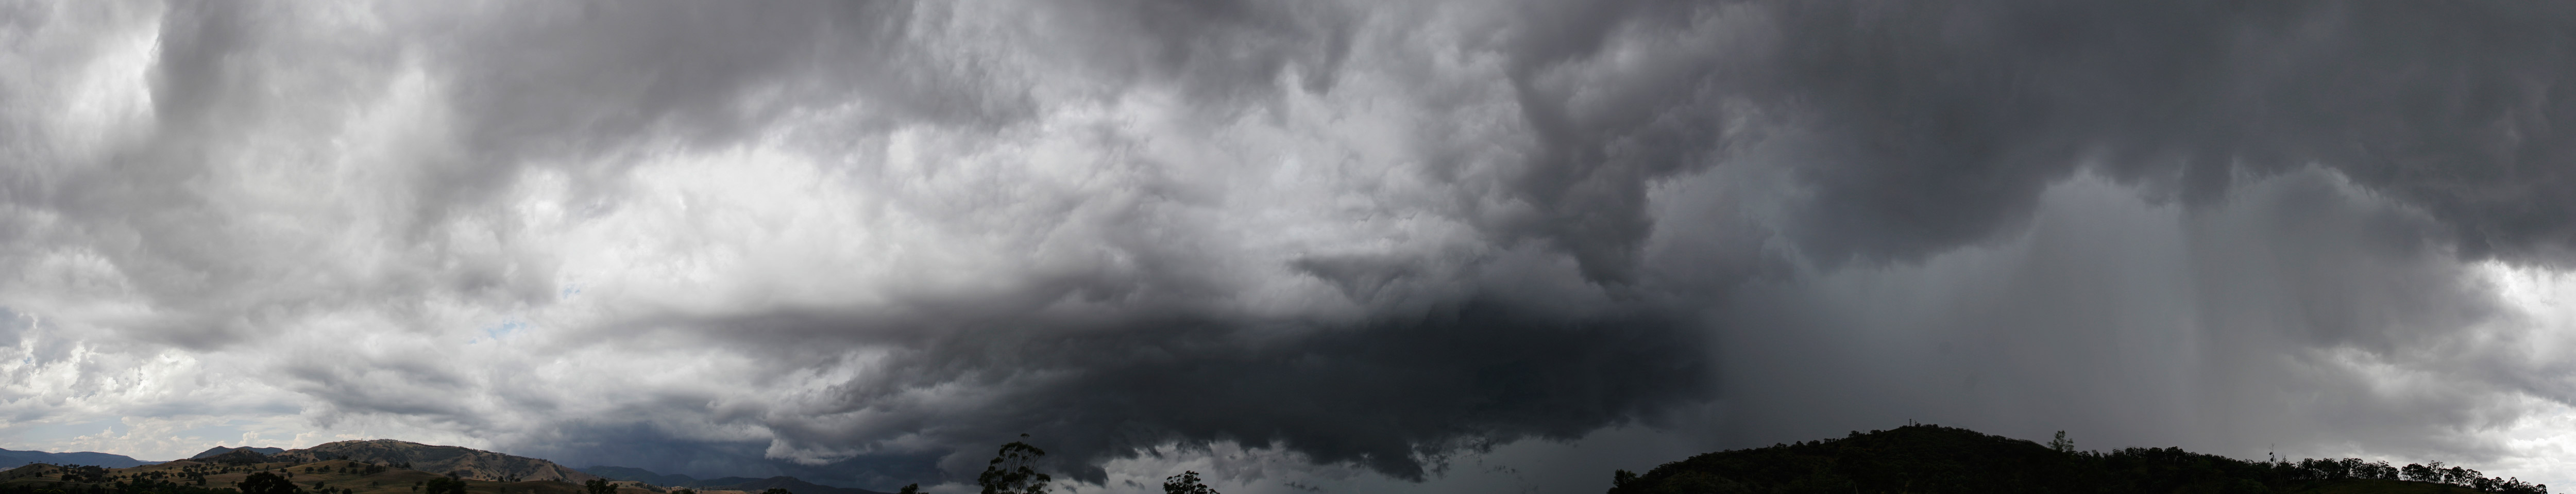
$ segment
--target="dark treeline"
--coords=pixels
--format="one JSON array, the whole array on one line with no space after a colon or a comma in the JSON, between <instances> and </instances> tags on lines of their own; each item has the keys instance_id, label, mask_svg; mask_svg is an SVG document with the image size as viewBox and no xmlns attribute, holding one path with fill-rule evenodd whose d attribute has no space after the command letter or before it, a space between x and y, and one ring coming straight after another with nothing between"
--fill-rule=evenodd
<instances>
[{"instance_id":1,"label":"dark treeline","mask_svg":"<svg viewBox=\"0 0 2576 494\"><path fill-rule=\"evenodd\" d=\"M2474 470L2440 464L2395 466L2356 459L2326 459L2251 461L2184 451L2178 448L2130 448L2107 452L2076 451L2063 435L2048 445L1934 425L1914 425L1842 438L1705 454L1658 467L1646 473L1615 472L1611 494L1862 493L1885 492L1936 493L2041 493L2160 494L2183 493L2248 494L2306 492L2334 485L2374 482L2431 482L2505 494L2546 494L2546 486L2505 478L2489 478Z\"/></svg>"},{"instance_id":2,"label":"dark treeline","mask_svg":"<svg viewBox=\"0 0 2576 494\"><path fill-rule=\"evenodd\" d=\"M294 472L372 475L388 471L394 467L364 462L344 466L304 466L296 468L253 469L241 464L223 463L185 465L178 468L146 471L119 471L91 465L42 465L34 469L17 469L0 476L0 482L39 475L54 475L60 480L36 482L15 482L0 486L0 494L260 494L267 491L276 494L354 494L354 488L327 485L323 480L300 485L290 480ZM275 485L253 490L239 482L228 485L210 485L206 476L253 471L248 483L273 479Z\"/></svg>"},{"instance_id":3,"label":"dark treeline","mask_svg":"<svg viewBox=\"0 0 2576 494\"><path fill-rule=\"evenodd\" d=\"M58 482L28 482L0 485L0 494L240 494L228 486L220 488L203 486L163 479L137 479L100 483Z\"/></svg>"}]
</instances>

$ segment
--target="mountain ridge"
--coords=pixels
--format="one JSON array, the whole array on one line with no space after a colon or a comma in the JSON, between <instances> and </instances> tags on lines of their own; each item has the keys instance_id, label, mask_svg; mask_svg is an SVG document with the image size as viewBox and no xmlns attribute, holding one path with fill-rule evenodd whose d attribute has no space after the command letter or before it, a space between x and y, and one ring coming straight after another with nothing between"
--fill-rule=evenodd
<instances>
[{"instance_id":1,"label":"mountain ridge","mask_svg":"<svg viewBox=\"0 0 2576 494\"><path fill-rule=\"evenodd\" d=\"M59 480L125 478L118 470L151 466L157 473L143 474L155 479L209 477L228 480L251 471L295 472L310 476L335 474L357 478L380 479L379 474L419 481L402 475L452 477L476 482L473 494L575 494L549 492L577 488L582 481L612 480L621 494L667 494L671 487L684 487L712 494L749 494L777 488L796 494L887 494L879 491L817 484L791 476L696 478L679 474L665 475L634 467L596 466L575 470L547 460L455 446L434 445L389 439L334 441L299 449L217 446L188 458L167 462L147 462L120 455L90 452L68 453L0 450L0 470L9 470L8 478L48 477ZM369 480L370 491L381 487L382 480ZM381 474L388 471L412 474Z\"/></svg>"},{"instance_id":2,"label":"mountain ridge","mask_svg":"<svg viewBox=\"0 0 2576 494\"><path fill-rule=\"evenodd\" d=\"M122 455L93 452L75 452L59 453L40 451L25 451L0 449L0 469L5 469L40 463L49 464L94 465L113 468L125 468L160 463L156 462L139 460Z\"/></svg>"}]
</instances>

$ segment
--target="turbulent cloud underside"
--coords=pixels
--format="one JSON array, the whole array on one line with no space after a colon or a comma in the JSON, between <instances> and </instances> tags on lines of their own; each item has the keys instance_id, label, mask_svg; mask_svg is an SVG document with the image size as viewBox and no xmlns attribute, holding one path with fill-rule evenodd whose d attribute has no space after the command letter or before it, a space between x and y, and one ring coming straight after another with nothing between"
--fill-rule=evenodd
<instances>
[{"instance_id":1,"label":"turbulent cloud underside","mask_svg":"<svg viewBox=\"0 0 2576 494\"><path fill-rule=\"evenodd\" d=\"M338 437L394 437L705 476L786 474L874 488L970 478L992 445L1032 433L1072 479L1119 491L1174 465L1210 465L1266 481L1237 488L1276 491L1352 479L1338 467L1407 480L1438 478L1465 459L1582 456L1509 445L1535 438L1621 449L1647 428L1695 438L1685 449L1765 444L1924 419L2030 436L2064 428L2109 445L2171 445L2256 456L2273 443L2307 453L2463 458L2546 472L2546 444L2521 440L2576 398L2565 361L2564 267L2576 238L2575 11L2554 3L1955 2L1091 2L472 3L7 3L0 12L0 279L1 427L42 445L174 458L216 444L302 445ZM1526 484L1594 489L1601 471L1509 470Z\"/></svg>"}]
</instances>

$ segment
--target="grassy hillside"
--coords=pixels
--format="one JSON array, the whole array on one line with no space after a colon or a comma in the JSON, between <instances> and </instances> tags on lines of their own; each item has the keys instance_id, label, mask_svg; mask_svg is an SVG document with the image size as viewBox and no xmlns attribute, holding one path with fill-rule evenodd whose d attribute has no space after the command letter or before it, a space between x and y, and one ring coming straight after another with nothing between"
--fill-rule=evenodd
<instances>
[{"instance_id":1,"label":"grassy hillside","mask_svg":"<svg viewBox=\"0 0 2576 494\"><path fill-rule=\"evenodd\" d=\"M2546 494L2546 487L2510 480L2477 477L2477 472L2461 468L2400 467L2354 459L2289 462L2246 461L2167 448L2132 448L2109 452L2066 451L2027 441L1938 426L1918 425L1842 438L1705 454L1661 466L1643 474L1617 471L1610 494L1899 493L2382 494L2497 492L2519 494Z\"/></svg>"},{"instance_id":2,"label":"grassy hillside","mask_svg":"<svg viewBox=\"0 0 2576 494\"><path fill-rule=\"evenodd\" d=\"M312 462L339 459L391 465L398 464L422 471L450 475L467 479L505 481L567 481L576 483L601 477L565 467L547 460L510 455L461 447L433 445L386 439L332 442L303 449L285 451L271 456L277 461Z\"/></svg>"}]
</instances>

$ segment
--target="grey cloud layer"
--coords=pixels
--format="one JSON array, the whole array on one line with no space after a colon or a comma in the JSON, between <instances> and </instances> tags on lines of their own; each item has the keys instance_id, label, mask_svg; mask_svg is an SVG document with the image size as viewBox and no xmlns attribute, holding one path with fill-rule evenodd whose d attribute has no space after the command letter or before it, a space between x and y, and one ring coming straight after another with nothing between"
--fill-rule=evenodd
<instances>
[{"instance_id":1,"label":"grey cloud layer","mask_svg":"<svg viewBox=\"0 0 2576 494\"><path fill-rule=\"evenodd\" d=\"M1606 426L1663 421L1686 404L1723 403L1738 438L1891 419L1851 412L1890 401L1927 414L1999 422L2087 421L2119 440L2154 441L2231 415L2310 412L2277 403L2276 389L2311 390L2379 411L2339 423L2395 431L2359 440L2407 451L2492 451L2439 433L2518 395L2564 401L2564 377L2546 362L2480 365L2487 353L2414 352L2495 320L2494 292L2465 277L2475 262L2556 266L2570 244L2570 7L2553 4L782 2L749 7L675 3L414 6L19 4L6 116L0 260L23 274L0 287L0 305L56 328L10 329L33 362L11 370L105 382L86 370L175 351L279 385L247 408L295 405L320 423L438 431L589 461L728 475L745 468L881 483L973 469L983 447L1034 432L1087 481L1105 479L1100 464L1157 447L1222 440L1408 478L1438 468L1441 457L1521 438L1573 438ZM2487 384L2442 393L2374 395L2335 354ZM1996 288L1914 307L1875 307L1883 293ZM83 341L122 357L77 357L29 334L94 335ZM30 420L117 405L15 405ZM2139 412L2135 395L2204 404ZM2156 391L2114 396L2089 390L2112 384ZM2073 401L2009 414L1997 405ZM2336 441L2325 426L2293 440Z\"/></svg>"}]
</instances>

